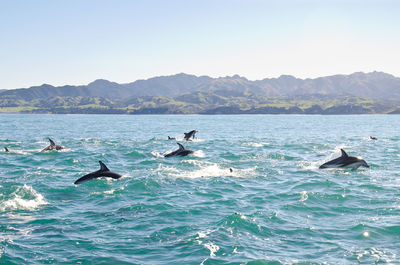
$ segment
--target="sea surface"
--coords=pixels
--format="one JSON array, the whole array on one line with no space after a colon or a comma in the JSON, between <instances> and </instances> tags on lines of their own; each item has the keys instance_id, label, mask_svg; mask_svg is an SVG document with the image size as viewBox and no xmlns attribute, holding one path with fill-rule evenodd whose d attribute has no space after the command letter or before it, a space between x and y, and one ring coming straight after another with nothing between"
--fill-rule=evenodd
<instances>
[{"instance_id":1,"label":"sea surface","mask_svg":"<svg viewBox=\"0 0 400 265\"><path fill-rule=\"evenodd\" d=\"M384 264L400 264L400 116L394 115L299 116L295 115L229 115L223 116L181 115L0 115L0 240L0 264ZM371 168L322 170L318 168L322 163L339 156L342 147L349 155L363 157ZM99 160L103 161L109 169L124 176L118 180L101 178L78 185L73 184L75 180L88 173L99 169ZM174 137L188 149L195 151L192 156L163 158L162 154L177 149L176 140L167 140L168 136ZM48 137L68 148L62 151L39 152L49 144ZM199 131L192 142L182 142L183 133L194 129ZM9 147L10 153L4 152L3 146ZM379 140L369 140L373 135Z\"/></svg>"}]
</instances>

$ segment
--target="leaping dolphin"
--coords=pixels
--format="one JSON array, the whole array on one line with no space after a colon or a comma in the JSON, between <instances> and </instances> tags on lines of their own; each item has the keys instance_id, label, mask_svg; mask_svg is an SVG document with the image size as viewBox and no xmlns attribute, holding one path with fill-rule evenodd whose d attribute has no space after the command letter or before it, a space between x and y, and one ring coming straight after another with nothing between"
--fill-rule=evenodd
<instances>
[{"instance_id":1,"label":"leaping dolphin","mask_svg":"<svg viewBox=\"0 0 400 265\"><path fill-rule=\"evenodd\" d=\"M5 152L9 152L9 150L6 146L5 148L4 146Z\"/></svg>"},{"instance_id":2,"label":"leaping dolphin","mask_svg":"<svg viewBox=\"0 0 400 265\"><path fill-rule=\"evenodd\" d=\"M369 169L369 165L366 162L366 161L360 158L349 156L347 154L342 148L341 150L341 156L325 163L319 167L320 169L329 168L349 168L356 169L361 166L368 167Z\"/></svg>"},{"instance_id":3,"label":"leaping dolphin","mask_svg":"<svg viewBox=\"0 0 400 265\"><path fill-rule=\"evenodd\" d=\"M182 144L178 143L177 144L179 145L179 149L172 152L164 155L164 157L179 156L187 156L189 154L193 153L194 151L186 149L185 148Z\"/></svg>"},{"instance_id":4,"label":"leaping dolphin","mask_svg":"<svg viewBox=\"0 0 400 265\"><path fill-rule=\"evenodd\" d=\"M50 143L50 145L43 149L41 152L45 151L56 150L58 151L59 150L65 149L65 147L60 145L56 145L52 139L48 138L48 139Z\"/></svg>"},{"instance_id":5,"label":"leaping dolphin","mask_svg":"<svg viewBox=\"0 0 400 265\"><path fill-rule=\"evenodd\" d=\"M101 161L99 161L100 165L100 169L94 172L88 173L90 174L85 175L74 182L74 184L79 184L86 181L97 178L102 177L110 177L114 179L118 179L123 176L121 175L110 171L105 164Z\"/></svg>"},{"instance_id":6,"label":"leaping dolphin","mask_svg":"<svg viewBox=\"0 0 400 265\"><path fill-rule=\"evenodd\" d=\"M195 134L199 131L195 130L193 130L187 133L184 133L185 137L184 135L184 138L186 141L190 141L190 138L194 138L193 139L195 138Z\"/></svg>"}]
</instances>

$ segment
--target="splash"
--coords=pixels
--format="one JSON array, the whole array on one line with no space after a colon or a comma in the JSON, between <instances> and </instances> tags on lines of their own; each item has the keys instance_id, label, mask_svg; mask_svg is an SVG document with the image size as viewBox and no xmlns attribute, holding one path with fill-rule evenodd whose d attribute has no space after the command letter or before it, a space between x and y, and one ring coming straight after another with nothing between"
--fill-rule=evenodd
<instances>
[{"instance_id":1,"label":"splash","mask_svg":"<svg viewBox=\"0 0 400 265\"><path fill-rule=\"evenodd\" d=\"M205 153L201 150L196 150L198 151L194 151L193 156L201 158L204 158L205 157Z\"/></svg>"},{"instance_id":2,"label":"splash","mask_svg":"<svg viewBox=\"0 0 400 265\"><path fill-rule=\"evenodd\" d=\"M302 161L297 163L299 167L305 170L315 170L319 169L319 166L323 164L325 160L319 160L321 161L316 161L312 162L308 161Z\"/></svg>"},{"instance_id":3,"label":"splash","mask_svg":"<svg viewBox=\"0 0 400 265\"><path fill-rule=\"evenodd\" d=\"M188 141L187 141L183 138L176 138L176 141L181 142L185 142L183 143L188 142L196 142L194 143L199 142L203 142L206 140L204 139L198 139L200 138L191 139Z\"/></svg>"},{"instance_id":4,"label":"splash","mask_svg":"<svg viewBox=\"0 0 400 265\"><path fill-rule=\"evenodd\" d=\"M3 211L10 210L27 210L32 211L42 205L48 204L48 203L41 194L36 191L31 187L25 184L23 185L25 186L17 188L17 190L10 194L12 198L0 203L0 211L5 212Z\"/></svg>"},{"instance_id":5,"label":"splash","mask_svg":"<svg viewBox=\"0 0 400 265\"><path fill-rule=\"evenodd\" d=\"M163 154L158 152L152 151L151 154L155 157L159 157L160 158L165 156Z\"/></svg>"},{"instance_id":6,"label":"splash","mask_svg":"<svg viewBox=\"0 0 400 265\"><path fill-rule=\"evenodd\" d=\"M164 154L167 154L176 150L177 149L172 149L167 151L163 154L158 152L152 151L151 153L154 157L163 158L164 158ZM206 156L205 155L203 151L201 150L196 150L191 156L202 158Z\"/></svg>"},{"instance_id":7,"label":"splash","mask_svg":"<svg viewBox=\"0 0 400 265\"><path fill-rule=\"evenodd\" d=\"M221 167L219 164L205 161L189 160L184 160L183 163L192 164L200 169L189 171L184 171L173 168L168 168L167 172L170 176L178 178L199 178L228 177L244 177L242 178L248 177L254 174L256 167L245 169L236 169Z\"/></svg>"}]
</instances>

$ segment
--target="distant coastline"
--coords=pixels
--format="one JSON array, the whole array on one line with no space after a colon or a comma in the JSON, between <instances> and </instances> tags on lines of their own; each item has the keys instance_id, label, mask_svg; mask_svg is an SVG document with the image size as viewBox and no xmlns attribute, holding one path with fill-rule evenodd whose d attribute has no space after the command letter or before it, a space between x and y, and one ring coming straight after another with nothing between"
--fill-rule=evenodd
<instances>
[{"instance_id":1,"label":"distant coastline","mask_svg":"<svg viewBox=\"0 0 400 265\"><path fill-rule=\"evenodd\" d=\"M47 84L22 89L0 90L0 113L79 114L125 114L134 115L157 114L290 114L310 114L333 115L358 114L400 114L400 78L386 73L378 72L364 73L358 72L350 75L337 75L312 79L301 79L291 76L283 75L278 78L268 78L261 80L251 81L238 75L218 78L181 74L157 77L125 84L120 84L104 80L97 80L87 85L55 87Z\"/></svg>"}]
</instances>

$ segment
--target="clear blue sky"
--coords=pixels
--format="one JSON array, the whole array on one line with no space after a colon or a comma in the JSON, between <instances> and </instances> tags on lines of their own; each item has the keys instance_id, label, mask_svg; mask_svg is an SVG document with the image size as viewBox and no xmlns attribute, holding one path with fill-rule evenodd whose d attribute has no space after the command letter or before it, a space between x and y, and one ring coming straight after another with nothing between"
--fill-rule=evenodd
<instances>
[{"instance_id":1,"label":"clear blue sky","mask_svg":"<svg viewBox=\"0 0 400 265\"><path fill-rule=\"evenodd\" d=\"M303 78L358 72L383 71L400 77L400 1L392 0L339 0L335 1L287 0L266 1L258 0L144 0L140 1L107 0L34 0L0 0L0 89L20 88L47 83L55 85L72 84L86 84L96 79L102 78L121 83L162 75L169 75L182 72L198 75L208 75L214 77L238 74L252 80L288 74Z\"/></svg>"}]
</instances>

